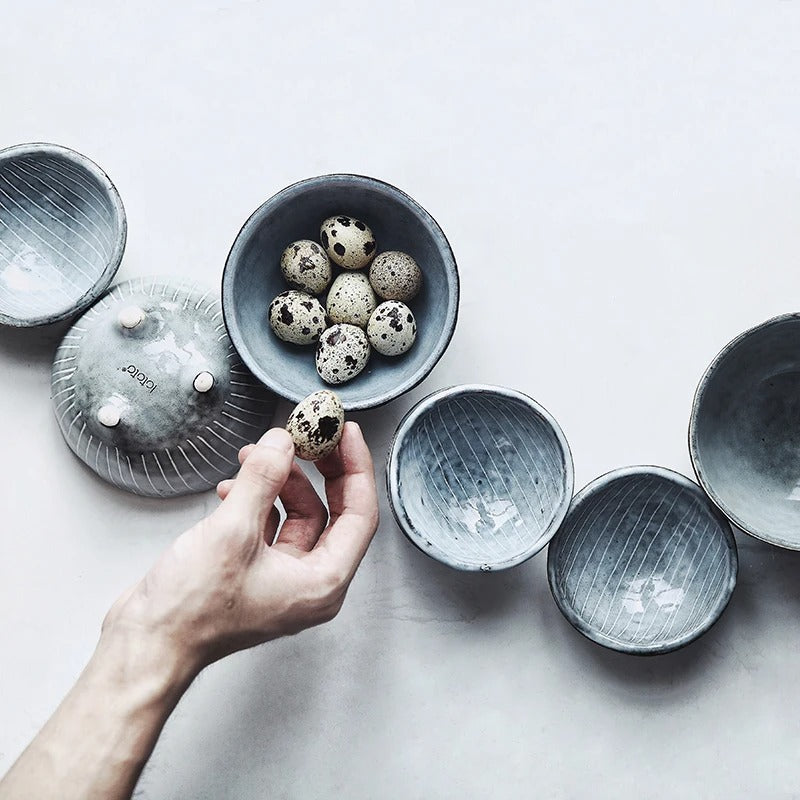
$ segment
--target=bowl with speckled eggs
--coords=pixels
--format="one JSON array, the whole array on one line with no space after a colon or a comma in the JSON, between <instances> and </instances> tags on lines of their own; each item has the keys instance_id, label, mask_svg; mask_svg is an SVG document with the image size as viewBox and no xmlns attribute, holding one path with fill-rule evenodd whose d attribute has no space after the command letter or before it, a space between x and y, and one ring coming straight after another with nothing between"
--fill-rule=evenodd
<instances>
[{"instance_id":1,"label":"bowl with speckled eggs","mask_svg":"<svg viewBox=\"0 0 800 800\"><path fill-rule=\"evenodd\" d=\"M386 474L389 499L397 523L408 539L423 553L457 570L490 572L514 567L531 557L547 545L567 513L573 490L573 464L567 440L555 419L533 399L516 390L495 386L473 384L450 387L432 394L413 407L399 425L391 445Z\"/></svg>"},{"instance_id":2,"label":"bowl with speckled eggs","mask_svg":"<svg viewBox=\"0 0 800 800\"><path fill-rule=\"evenodd\" d=\"M282 190L261 205L245 223L234 242L226 262L222 283L222 299L226 325L238 353L255 376L276 394L295 403L320 389L331 388L336 392L346 410L360 410L383 405L418 385L430 372L447 349L455 328L459 301L459 276L454 256L443 230L422 206L398 188L374 178L350 174L333 174L305 179ZM279 339L270 327L268 310L273 299L289 288L280 269L281 254L293 242L301 240L320 242L320 226L326 219L343 214L364 221L374 233L375 252L399 251L412 255L423 272L422 288L409 304L417 323L417 339L406 354L389 357L372 350L365 368L350 381L328 386L316 371L314 343L303 346Z\"/></svg>"},{"instance_id":3,"label":"bowl with speckled eggs","mask_svg":"<svg viewBox=\"0 0 800 800\"><path fill-rule=\"evenodd\" d=\"M99 166L83 155L60 145L41 143L15 145L0 151L0 325L23 328L47 325L75 316L92 304L108 287L120 264L125 246L127 229L125 212L118 191Z\"/></svg>"}]
</instances>

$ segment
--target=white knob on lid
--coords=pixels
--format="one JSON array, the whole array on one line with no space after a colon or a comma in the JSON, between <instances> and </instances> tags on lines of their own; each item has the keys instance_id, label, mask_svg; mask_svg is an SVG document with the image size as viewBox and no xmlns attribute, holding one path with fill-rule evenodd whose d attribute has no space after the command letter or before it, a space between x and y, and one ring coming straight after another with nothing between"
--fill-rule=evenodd
<instances>
[{"instance_id":1,"label":"white knob on lid","mask_svg":"<svg viewBox=\"0 0 800 800\"><path fill-rule=\"evenodd\" d=\"M118 322L123 328L130 329L134 328L144 320L145 316L145 312L139 306L126 306L119 311L118 318Z\"/></svg>"},{"instance_id":2,"label":"white knob on lid","mask_svg":"<svg viewBox=\"0 0 800 800\"><path fill-rule=\"evenodd\" d=\"M207 392L214 386L214 377L209 371L203 371L197 375L194 381L194 387L196 391L203 393Z\"/></svg>"},{"instance_id":3,"label":"white knob on lid","mask_svg":"<svg viewBox=\"0 0 800 800\"><path fill-rule=\"evenodd\" d=\"M107 404L98 409L97 418L100 423L106 427L114 427L118 425L120 421L120 411L115 405Z\"/></svg>"}]
</instances>

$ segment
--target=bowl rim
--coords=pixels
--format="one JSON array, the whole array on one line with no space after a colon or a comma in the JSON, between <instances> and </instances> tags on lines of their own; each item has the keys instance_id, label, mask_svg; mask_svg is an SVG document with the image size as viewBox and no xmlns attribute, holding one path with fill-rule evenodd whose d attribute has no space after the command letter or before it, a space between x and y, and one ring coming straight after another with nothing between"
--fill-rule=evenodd
<instances>
[{"instance_id":1,"label":"bowl rim","mask_svg":"<svg viewBox=\"0 0 800 800\"><path fill-rule=\"evenodd\" d=\"M280 397L295 403L300 402L306 395L297 392L283 384L279 376L268 375L251 353L242 333L231 297L234 276L241 251L265 218L278 204L302 188L334 182L345 182L368 185L395 197L411 207L429 228L444 259L445 269L452 287L446 315L442 327L443 332L432 351L416 373L391 389L371 398L353 401L342 401L345 411L359 411L382 406L414 388L427 377L447 350L454 334L458 317L460 297L460 278L456 261L452 248L440 225L428 211L403 190L381 179L354 173L329 173L299 180L278 191L260 205L248 218L237 233L227 257L223 271L221 294L224 321L234 346L249 369L265 386Z\"/></svg>"},{"instance_id":2,"label":"bowl rim","mask_svg":"<svg viewBox=\"0 0 800 800\"><path fill-rule=\"evenodd\" d=\"M633 465L610 470L593 479L575 495L565 520L578 511L582 505L618 479L639 475L657 476L675 484L693 493L708 509L717 522L726 542L729 559L728 585L720 603L697 627L682 636L665 642L648 645L636 645L603 634L587 624L566 601L557 587L557 570L552 547L548 549L547 568L548 582L552 596L558 608L573 628L593 642L606 648L627 654L644 656L665 654L684 647L704 634L715 624L722 615L729 603L737 582L739 563L737 545L729 521L711 501L699 485L683 474L671 469L654 465Z\"/></svg>"},{"instance_id":3,"label":"bowl rim","mask_svg":"<svg viewBox=\"0 0 800 800\"><path fill-rule=\"evenodd\" d=\"M386 461L385 476L390 508L398 526L409 541L427 556L457 570L475 572L496 572L516 566L530 559L544 548L558 531L568 511L574 491L574 464L571 449L563 430L550 412L530 396L518 390L493 384L469 383L452 385L435 391L422 398L407 412L398 425L390 444ZM527 549L513 558L491 564L475 564L451 557L438 548L434 551L423 545L426 537L419 533L405 513L399 486L399 453L407 436L421 416L443 400L467 394L490 394L519 401L545 421L555 435L561 449L563 458L565 490L563 499L557 507L545 532Z\"/></svg>"},{"instance_id":4,"label":"bowl rim","mask_svg":"<svg viewBox=\"0 0 800 800\"><path fill-rule=\"evenodd\" d=\"M717 508L738 528L751 537L775 546L789 550L800 551L800 538L794 542L755 528L730 509L708 478L702 464L701 449L698 442L698 417L703 399L716 372L728 356L745 340L754 334L774 325L790 321L800 321L800 312L788 312L770 318L745 330L729 341L716 355L704 372L694 392L688 427L688 449L693 470L700 485Z\"/></svg>"},{"instance_id":5,"label":"bowl rim","mask_svg":"<svg viewBox=\"0 0 800 800\"><path fill-rule=\"evenodd\" d=\"M102 273L92 286L70 306L58 312L22 319L0 311L0 326L19 328L29 328L47 325L75 317L86 309L107 289L118 270L124 253L127 237L127 217L121 197L116 187L104 170L94 161L77 151L65 146L46 142L29 142L10 146L0 150L0 165L4 162L22 155L53 155L61 157L86 171L95 179L110 201L117 226L117 231L111 255Z\"/></svg>"}]
</instances>

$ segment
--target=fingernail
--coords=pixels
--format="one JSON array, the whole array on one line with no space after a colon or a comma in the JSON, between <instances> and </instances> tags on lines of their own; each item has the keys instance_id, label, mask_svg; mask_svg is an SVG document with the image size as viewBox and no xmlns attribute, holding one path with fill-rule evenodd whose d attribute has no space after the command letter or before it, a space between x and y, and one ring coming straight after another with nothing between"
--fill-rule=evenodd
<instances>
[{"instance_id":1,"label":"fingernail","mask_svg":"<svg viewBox=\"0 0 800 800\"><path fill-rule=\"evenodd\" d=\"M290 435L285 429L279 428L272 428L265 433L258 442L259 446L263 446L270 447L283 452L288 453L293 449L293 442Z\"/></svg>"}]
</instances>

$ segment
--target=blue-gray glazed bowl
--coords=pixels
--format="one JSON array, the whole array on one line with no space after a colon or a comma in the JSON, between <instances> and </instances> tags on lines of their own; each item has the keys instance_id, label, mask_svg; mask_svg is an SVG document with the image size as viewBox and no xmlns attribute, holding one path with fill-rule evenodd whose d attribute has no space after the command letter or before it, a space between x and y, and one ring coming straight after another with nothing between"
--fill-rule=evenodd
<instances>
[{"instance_id":1,"label":"blue-gray glazed bowl","mask_svg":"<svg viewBox=\"0 0 800 800\"><path fill-rule=\"evenodd\" d=\"M784 548L800 550L800 314L793 313L771 319L747 331L726 345L707 369L696 391L689 426L689 450L698 480L714 502L731 521L751 536Z\"/></svg>"},{"instance_id":2,"label":"blue-gray glazed bowl","mask_svg":"<svg viewBox=\"0 0 800 800\"><path fill-rule=\"evenodd\" d=\"M567 512L574 485L573 464L569 446L559 425L547 411L527 395L511 389L481 385L461 385L438 391L419 402L402 420L393 439L387 465L387 490L396 521L409 540L427 555L459 570L490 571L516 566L540 551L555 533Z\"/></svg>"},{"instance_id":3,"label":"blue-gray glazed bowl","mask_svg":"<svg viewBox=\"0 0 800 800\"><path fill-rule=\"evenodd\" d=\"M95 301L108 287L120 264L125 246L127 230L126 217L120 196L109 178L93 161L72 150L55 144L33 143L14 146L0 151L0 324L15 327L32 327L54 323L77 315Z\"/></svg>"},{"instance_id":4,"label":"blue-gray glazed bowl","mask_svg":"<svg viewBox=\"0 0 800 800\"><path fill-rule=\"evenodd\" d=\"M581 634L608 648L636 655L661 654L680 648L702 635L721 616L735 587L738 565L737 549L729 523L693 481L670 470L649 465L618 469L596 479L575 496L563 525L550 544L548 555L548 577L553 597L564 616Z\"/></svg>"},{"instance_id":5,"label":"blue-gray glazed bowl","mask_svg":"<svg viewBox=\"0 0 800 800\"><path fill-rule=\"evenodd\" d=\"M377 241L377 251L402 250L415 258L423 271L423 288L409 304L417 320L418 338L409 353L391 359L373 352L365 370L350 382L332 387L348 411L381 406L413 388L427 376L444 353L455 330L459 297L459 279L455 259L444 233L428 212L402 191L375 178L346 174L333 174L303 180L280 191L258 208L241 229L228 256L222 282L222 298L226 325L236 349L255 376L277 394L296 403L313 392L327 387L315 370L314 346L301 347L279 340L269 328L267 309L273 298L288 288L279 269L280 254L288 244L299 239L319 240L320 223L329 216L343 214L363 219L371 228Z\"/></svg>"}]
</instances>

